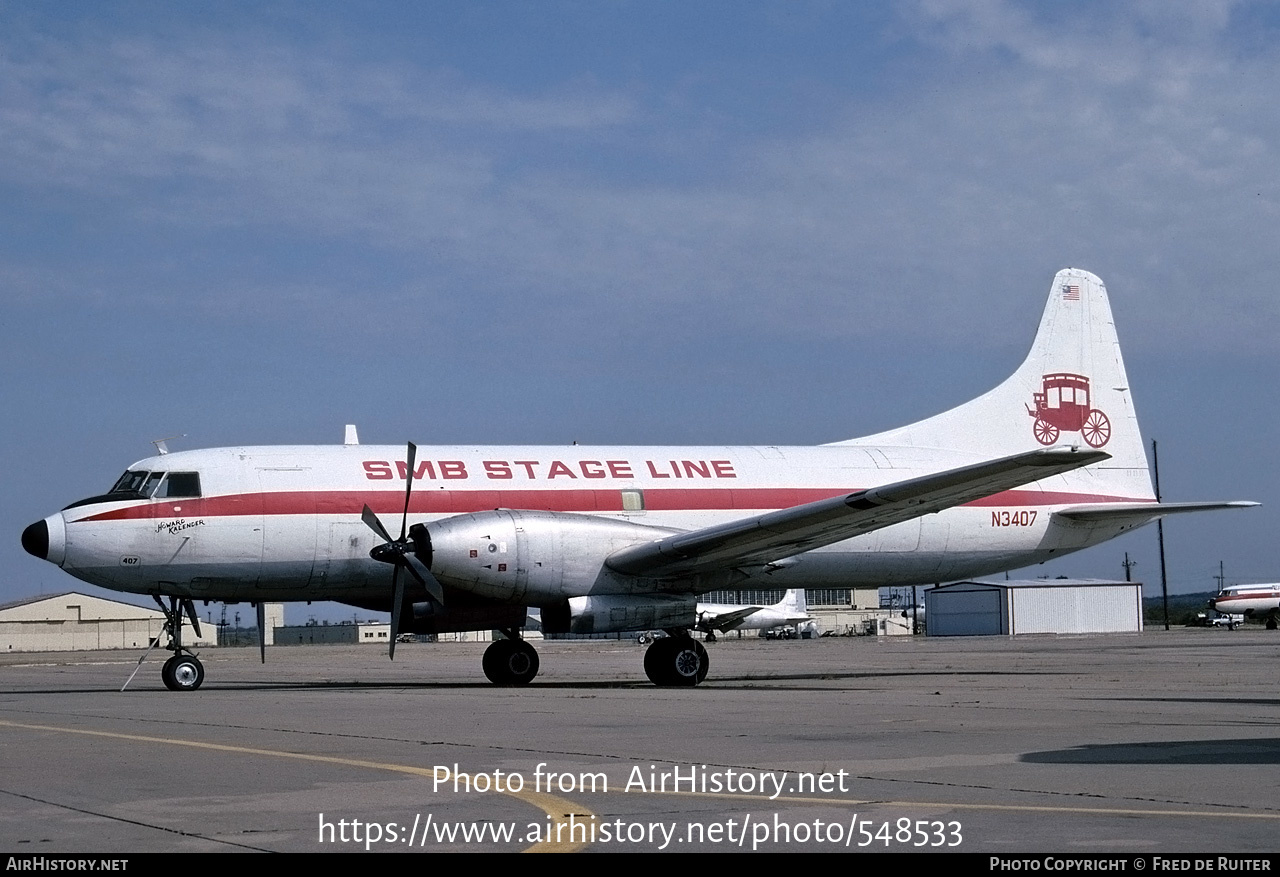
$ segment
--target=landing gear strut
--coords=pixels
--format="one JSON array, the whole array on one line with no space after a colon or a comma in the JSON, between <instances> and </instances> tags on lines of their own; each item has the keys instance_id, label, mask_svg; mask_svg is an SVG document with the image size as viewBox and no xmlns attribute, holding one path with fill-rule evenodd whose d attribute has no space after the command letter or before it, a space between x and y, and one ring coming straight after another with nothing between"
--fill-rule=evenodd
<instances>
[{"instance_id":1,"label":"landing gear strut","mask_svg":"<svg viewBox=\"0 0 1280 877\"><path fill-rule=\"evenodd\" d=\"M164 648L174 653L162 666L161 677L164 684L170 691L193 691L198 689L204 681L205 673L203 666L194 653L182 645L182 621L184 612L191 618L196 635L200 636L199 622L192 600L169 597L168 606L156 595L156 601L166 618L161 633L150 644L121 690L125 689L152 650L159 644L162 637L167 637L167 643Z\"/></svg>"},{"instance_id":2,"label":"landing gear strut","mask_svg":"<svg viewBox=\"0 0 1280 877\"><path fill-rule=\"evenodd\" d=\"M539 669L539 660L536 650L524 640L518 638L518 630L503 630L507 638L494 641L485 651L482 661L483 670L487 678L497 686L518 686L527 685L536 675Z\"/></svg>"},{"instance_id":3,"label":"landing gear strut","mask_svg":"<svg viewBox=\"0 0 1280 877\"><path fill-rule=\"evenodd\" d=\"M644 664L646 674L656 686L694 686L705 680L709 667L709 656L702 644L694 639L685 631L678 631L667 637L655 641L645 653Z\"/></svg>"}]
</instances>

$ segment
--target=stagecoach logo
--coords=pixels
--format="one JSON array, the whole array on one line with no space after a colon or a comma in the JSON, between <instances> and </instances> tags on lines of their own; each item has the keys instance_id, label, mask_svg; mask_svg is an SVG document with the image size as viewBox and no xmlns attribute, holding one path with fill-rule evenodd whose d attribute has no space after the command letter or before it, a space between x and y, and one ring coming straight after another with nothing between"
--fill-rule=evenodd
<instances>
[{"instance_id":1,"label":"stagecoach logo","mask_svg":"<svg viewBox=\"0 0 1280 877\"><path fill-rule=\"evenodd\" d=\"M1029 415L1034 418L1033 431L1037 441L1046 446L1057 443L1061 431L1078 432L1090 447L1099 448L1107 444L1111 435L1111 426L1108 418L1102 411L1090 407L1090 381L1086 376L1070 373L1051 373L1043 376L1042 391L1033 393L1034 407L1026 406Z\"/></svg>"},{"instance_id":2,"label":"stagecoach logo","mask_svg":"<svg viewBox=\"0 0 1280 877\"><path fill-rule=\"evenodd\" d=\"M155 525L155 534L165 530L171 535L176 535L184 531L205 525L204 519L189 520L182 518L178 519L169 521L161 521Z\"/></svg>"}]
</instances>

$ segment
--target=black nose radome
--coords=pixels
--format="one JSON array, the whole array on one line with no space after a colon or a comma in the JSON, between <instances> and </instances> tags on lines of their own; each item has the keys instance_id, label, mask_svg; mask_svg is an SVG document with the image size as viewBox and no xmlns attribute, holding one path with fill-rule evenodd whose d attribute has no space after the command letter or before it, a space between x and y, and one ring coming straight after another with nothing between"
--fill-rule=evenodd
<instances>
[{"instance_id":1,"label":"black nose radome","mask_svg":"<svg viewBox=\"0 0 1280 877\"><path fill-rule=\"evenodd\" d=\"M46 521L42 520L28 526L22 533L21 542L24 549L32 555L43 560L48 558L49 546L49 530Z\"/></svg>"}]
</instances>

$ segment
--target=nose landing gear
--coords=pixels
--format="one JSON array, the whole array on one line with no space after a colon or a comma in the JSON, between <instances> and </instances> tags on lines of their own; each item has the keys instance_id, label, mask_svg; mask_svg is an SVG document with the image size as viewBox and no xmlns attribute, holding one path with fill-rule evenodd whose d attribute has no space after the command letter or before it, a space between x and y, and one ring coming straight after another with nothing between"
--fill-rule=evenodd
<instances>
[{"instance_id":1,"label":"nose landing gear","mask_svg":"<svg viewBox=\"0 0 1280 877\"><path fill-rule=\"evenodd\" d=\"M167 607L159 596L154 596L166 618L161 633L152 640L121 689L123 691L133 679L151 651L159 645L161 637L168 637L164 648L175 653L162 666L161 677L164 684L170 691L195 691L202 685L205 675L203 666L194 653L182 646L182 617L185 612L192 622L196 635L201 636L200 626L192 600L170 596Z\"/></svg>"}]
</instances>

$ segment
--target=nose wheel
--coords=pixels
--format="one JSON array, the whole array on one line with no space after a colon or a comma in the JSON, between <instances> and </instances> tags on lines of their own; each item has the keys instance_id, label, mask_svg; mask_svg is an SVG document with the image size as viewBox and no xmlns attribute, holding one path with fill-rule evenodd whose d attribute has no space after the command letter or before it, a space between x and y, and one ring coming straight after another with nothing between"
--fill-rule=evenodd
<instances>
[{"instance_id":1,"label":"nose wheel","mask_svg":"<svg viewBox=\"0 0 1280 877\"><path fill-rule=\"evenodd\" d=\"M162 638L167 637L165 649L174 653L162 666L161 677L166 688L172 691L195 691L202 685L205 675L203 666L196 656L182 645L182 629L184 612L190 617L197 637L201 635L199 622L192 600L169 597L167 605L156 595L155 600L164 614L165 620L160 636L153 638L132 672L120 690L126 689L148 656L160 643Z\"/></svg>"},{"instance_id":2,"label":"nose wheel","mask_svg":"<svg viewBox=\"0 0 1280 877\"><path fill-rule=\"evenodd\" d=\"M181 654L170 657L162 667L161 676L166 688L172 691L193 691L199 688L204 680L205 672L201 662L193 655Z\"/></svg>"}]
</instances>

